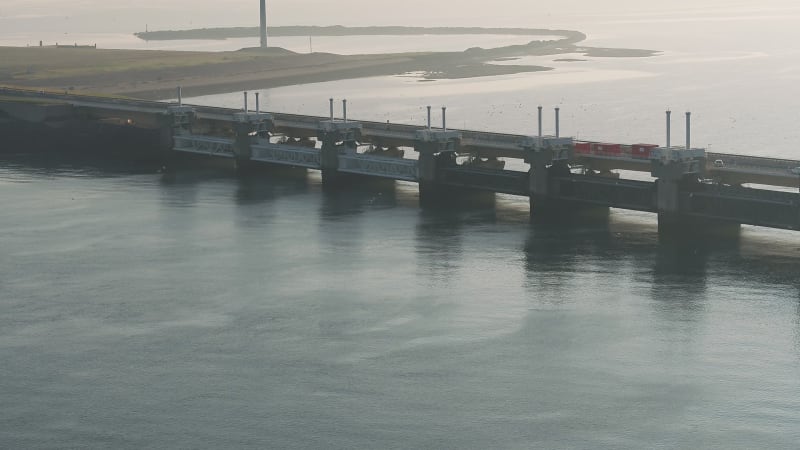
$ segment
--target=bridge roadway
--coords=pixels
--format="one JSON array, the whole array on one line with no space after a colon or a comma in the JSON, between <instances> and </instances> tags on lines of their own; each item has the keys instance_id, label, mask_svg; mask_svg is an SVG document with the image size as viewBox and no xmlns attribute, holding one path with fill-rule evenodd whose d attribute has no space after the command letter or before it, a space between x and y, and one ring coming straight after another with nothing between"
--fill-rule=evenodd
<instances>
[{"instance_id":1,"label":"bridge roadway","mask_svg":"<svg viewBox=\"0 0 800 450\"><path fill-rule=\"evenodd\" d=\"M443 160L436 155L451 155L455 151L477 157L513 158L523 160L536 157L530 151L531 136L468 130L433 131L432 136L443 136L457 144L443 152L426 150L420 136L427 129L421 126L363 121L346 123L323 117L276 113L244 114L242 110L195 105L180 105L163 102L43 93L0 88L0 96L72 105L97 120L112 118L123 119L128 115L157 118L144 125L125 120L119 122L145 127L164 122L157 117L171 117L173 150L234 159L238 164L244 154L248 160L323 170L323 182L328 174L343 173L367 175L420 183L420 201L426 184L454 188L458 191L480 190L531 197L531 204L561 204L579 208L585 206L611 207L658 213L660 230L662 217L703 220L800 230L800 197L797 193L741 187L744 183L762 184L796 188L800 179L800 161L707 152L705 159L684 167L685 163L655 162L624 152L614 154L576 154L567 162L593 169L580 174L551 171L549 164L533 163L531 172L507 170L472 160L472 164L458 164L456 159ZM616 169L649 172L658 178L657 182L623 179L603 172ZM344 152L342 138L326 138L325 122L337 133L358 127L358 143L351 137L351 147ZM408 147L419 152L420 160L387 155L389 147ZM191 110L191 120L199 129L208 128L209 134L194 134L191 126L177 124L175 117ZM271 138L256 129L261 117L268 117L274 132L290 139ZM690 182L697 166L704 163L705 177L716 181ZM377 146L378 152L363 151L365 143ZM674 173L673 169L680 168L689 172ZM331 156L334 160L332 173L330 168Z\"/></svg>"}]
</instances>

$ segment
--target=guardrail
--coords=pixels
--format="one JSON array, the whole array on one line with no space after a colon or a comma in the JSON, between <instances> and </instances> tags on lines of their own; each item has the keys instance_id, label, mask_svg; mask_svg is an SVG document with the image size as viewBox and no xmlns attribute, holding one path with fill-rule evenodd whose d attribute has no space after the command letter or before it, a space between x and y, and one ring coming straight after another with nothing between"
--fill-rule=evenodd
<instances>
[{"instance_id":1,"label":"guardrail","mask_svg":"<svg viewBox=\"0 0 800 450\"><path fill-rule=\"evenodd\" d=\"M234 144L232 139L223 138L211 136L187 135L178 135L174 137L174 145L173 150L178 151L192 153L229 158L234 157Z\"/></svg>"},{"instance_id":2,"label":"guardrail","mask_svg":"<svg viewBox=\"0 0 800 450\"><path fill-rule=\"evenodd\" d=\"M715 168L719 169L734 168L742 168L768 170L779 172L784 172L790 175L795 176L800 175L798 168L800 168L800 161L785 159L739 155L716 153L709 153L707 158Z\"/></svg>"},{"instance_id":3,"label":"guardrail","mask_svg":"<svg viewBox=\"0 0 800 450\"><path fill-rule=\"evenodd\" d=\"M339 171L349 173L373 176L392 179L416 182L419 178L418 161L409 159L398 158L360 154L353 155L339 155Z\"/></svg>"},{"instance_id":4,"label":"guardrail","mask_svg":"<svg viewBox=\"0 0 800 450\"><path fill-rule=\"evenodd\" d=\"M280 144L254 144L251 146L252 160L284 165L314 169L321 169L321 155L319 150L310 148Z\"/></svg>"}]
</instances>

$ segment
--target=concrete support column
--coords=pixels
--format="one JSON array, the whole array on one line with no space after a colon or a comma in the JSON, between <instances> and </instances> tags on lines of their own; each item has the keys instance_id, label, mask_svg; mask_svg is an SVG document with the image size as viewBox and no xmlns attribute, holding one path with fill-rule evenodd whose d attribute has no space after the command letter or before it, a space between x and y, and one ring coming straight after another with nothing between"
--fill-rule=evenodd
<instances>
[{"instance_id":1,"label":"concrete support column","mask_svg":"<svg viewBox=\"0 0 800 450\"><path fill-rule=\"evenodd\" d=\"M525 161L530 165L528 189L531 221L542 223L582 223L591 222L596 224L607 223L610 208L572 200L574 186L569 180L582 175L573 175L569 164L574 158L574 142L571 138L530 136L522 141L521 145L526 151ZM569 182L561 182L562 179Z\"/></svg>"},{"instance_id":2,"label":"concrete support column","mask_svg":"<svg viewBox=\"0 0 800 450\"><path fill-rule=\"evenodd\" d=\"M742 225L738 223L700 217L691 215L692 207L691 203L692 199L691 194L685 195L693 190L694 180L684 179L679 182L666 180L657 180L658 231L661 238L672 239L679 239L683 241L701 238L728 238L738 236Z\"/></svg>"},{"instance_id":3,"label":"concrete support column","mask_svg":"<svg viewBox=\"0 0 800 450\"><path fill-rule=\"evenodd\" d=\"M250 135L254 131L252 123L246 122L237 122L234 124L235 140L234 148L235 154L235 167L237 171L244 172L249 171L252 167L252 150L251 146L253 141L253 136Z\"/></svg>"},{"instance_id":4,"label":"concrete support column","mask_svg":"<svg viewBox=\"0 0 800 450\"><path fill-rule=\"evenodd\" d=\"M669 235L678 236L684 236L693 234L696 231L692 225L692 221L680 213L681 210L679 197L681 185L680 180L666 178L656 180L656 204L658 212L658 226L659 234L663 236Z\"/></svg>"},{"instance_id":5,"label":"concrete support column","mask_svg":"<svg viewBox=\"0 0 800 450\"><path fill-rule=\"evenodd\" d=\"M528 161L531 167L530 174L530 194L542 197L547 197L549 192L549 174L547 166L552 162L549 155L537 152L530 155Z\"/></svg>"},{"instance_id":6,"label":"concrete support column","mask_svg":"<svg viewBox=\"0 0 800 450\"><path fill-rule=\"evenodd\" d=\"M321 123L319 129L318 137L322 142L320 159L323 185L324 188L333 188L344 184L350 176L339 172L339 156L343 154L355 154L357 151L358 140L360 135L361 125L356 122L349 122L329 120Z\"/></svg>"},{"instance_id":7,"label":"concrete support column","mask_svg":"<svg viewBox=\"0 0 800 450\"><path fill-rule=\"evenodd\" d=\"M252 159L253 154L252 147L254 144L258 144L260 139L265 139L268 141L270 134L274 129L274 123L270 114L260 113L240 113L235 116L236 120L233 125L235 137L234 140L235 166L237 170L245 172L250 170L256 165Z\"/></svg>"},{"instance_id":8,"label":"concrete support column","mask_svg":"<svg viewBox=\"0 0 800 450\"><path fill-rule=\"evenodd\" d=\"M693 234L698 231L694 229L693 221L683 213L680 197L682 191L691 189L691 184L696 183L696 179L685 164L679 161L668 161L664 162L655 162L651 174L658 178L656 184L655 205L658 212L658 226L660 235L677 235L684 236Z\"/></svg>"},{"instance_id":9,"label":"concrete support column","mask_svg":"<svg viewBox=\"0 0 800 450\"><path fill-rule=\"evenodd\" d=\"M327 133L322 136L321 159L321 167L323 187L329 188L339 184L341 180L338 173L339 163L339 156L341 145L337 143L337 139L336 133Z\"/></svg>"},{"instance_id":10,"label":"concrete support column","mask_svg":"<svg viewBox=\"0 0 800 450\"><path fill-rule=\"evenodd\" d=\"M530 179L529 190L530 198L529 196L530 213L531 217L540 213L544 213L545 208L547 210L549 189L549 173L546 165L550 162L550 155L543 152L529 152L528 161L531 167L529 173Z\"/></svg>"},{"instance_id":11,"label":"concrete support column","mask_svg":"<svg viewBox=\"0 0 800 450\"><path fill-rule=\"evenodd\" d=\"M454 152L447 151L438 154L430 153L420 153L419 160L419 175L418 186L420 207L438 207L469 206L482 205L486 203L484 196L494 198L494 193L480 192L446 185L442 170L447 167L456 165L456 156Z\"/></svg>"},{"instance_id":12,"label":"concrete support column","mask_svg":"<svg viewBox=\"0 0 800 450\"><path fill-rule=\"evenodd\" d=\"M526 151L525 161L530 165L529 179L530 213L532 218L550 214L550 210L558 203L551 198L558 192L552 192L551 176L560 175L569 176L568 162L574 153L572 138L545 137L536 136L527 138L520 144Z\"/></svg>"},{"instance_id":13,"label":"concrete support column","mask_svg":"<svg viewBox=\"0 0 800 450\"><path fill-rule=\"evenodd\" d=\"M174 129L170 126L161 126L158 131L158 150L160 154L167 154L172 152L174 148Z\"/></svg>"},{"instance_id":14,"label":"concrete support column","mask_svg":"<svg viewBox=\"0 0 800 450\"><path fill-rule=\"evenodd\" d=\"M665 148L659 150L662 157L653 161L652 176L658 178L656 183L655 204L658 215L658 225L659 235L663 238L677 238L683 240L701 237L713 237L738 235L741 225L736 223L704 218L693 214L692 193L702 189L699 180L702 176L705 165L705 156L704 151Z\"/></svg>"},{"instance_id":15,"label":"concrete support column","mask_svg":"<svg viewBox=\"0 0 800 450\"><path fill-rule=\"evenodd\" d=\"M174 125L175 127L175 116L172 112L168 112L157 119L158 127L157 148L159 153L165 155L172 151L174 147L174 140L173 136L175 132Z\"/></svg>"},{"instance_id":16,"label":"concrete support column","mask_svg":"<svg viewBox=\"0 0 800 450\"><path fill-rule=\"evenodd\" d=\"M420 206L425 206L441 205L445 202L452 200L452 192L442 185L442 174L441 169L449 165L456 165L455 156L460 144L461 135L457 132L428 129L417 131L415 146L415 150L419 153L418 178Z\"/></svg>"},{"instance_id":17,"label":"concrete support column","mask_svg":"<svg viewBox=\"0 0 800 450\"><path fill-rule=\"evenodd\" d=\"M418 184L420 204L428 205L434 203L438 200L437 191L437 157L432 153L425 152L420 154L418 162L419 178Z\"/></svg>"},{"instance_id":18,"label":"concrete support column","mask_svg":"<svg viewBox=\"0 0 800 450\"><path fill-rule=\"evenodd\" d=\"M195 111L190 107L178 105L176 106L170 106L165 114L159 120L160 123L158 135L158 150L160 154L164 156L164 164L169 165L172 161L174 155L175 139L175 135L184 135L192 133L192 126L195 116Z\"/></svg>"},{"instance_id":19,"label":"concrete support column","mask_svg":"<svg viewBox=\"0 0 800 450\"><path fill-rule=\"evenodd\" d=\"M679 180L671 179L658 179L656 185L656 206L660 214L677 214L680 210L679 196L680 190L680 185Z\"/></svg>"}]
</instances>

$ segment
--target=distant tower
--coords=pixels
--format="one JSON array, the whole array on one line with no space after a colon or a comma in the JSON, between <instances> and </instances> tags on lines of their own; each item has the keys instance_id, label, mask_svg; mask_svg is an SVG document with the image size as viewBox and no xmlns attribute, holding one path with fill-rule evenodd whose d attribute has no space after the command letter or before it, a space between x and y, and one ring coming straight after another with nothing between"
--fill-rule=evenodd
<instances>
[{"instance_id":1,"label":"distant tower","mask_svg":"<svg viewBox=\"0 0 800 450\"><path fill-rule=\"evenodd\" d=\"M267 48L267 33L266 0L260 0L260 44L261 48Z\"/></svg>"}]
</instances>

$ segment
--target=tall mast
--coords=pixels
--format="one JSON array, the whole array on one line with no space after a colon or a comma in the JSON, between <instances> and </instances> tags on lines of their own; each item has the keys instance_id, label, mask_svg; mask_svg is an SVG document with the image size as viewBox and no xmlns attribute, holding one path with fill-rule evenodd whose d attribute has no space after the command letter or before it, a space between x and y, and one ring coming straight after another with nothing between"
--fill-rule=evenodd
<instances>
[{"instance_id":1,"label":"tall mast","mask_svg":"<svg viewBox=\"0 0 800 450\"><path fill-rule=\"evenodd\" d=\"M267 48L267 27L266 4L266 0L260 0L260 44L261 48Z\"/></svg>"}]
</instances>

